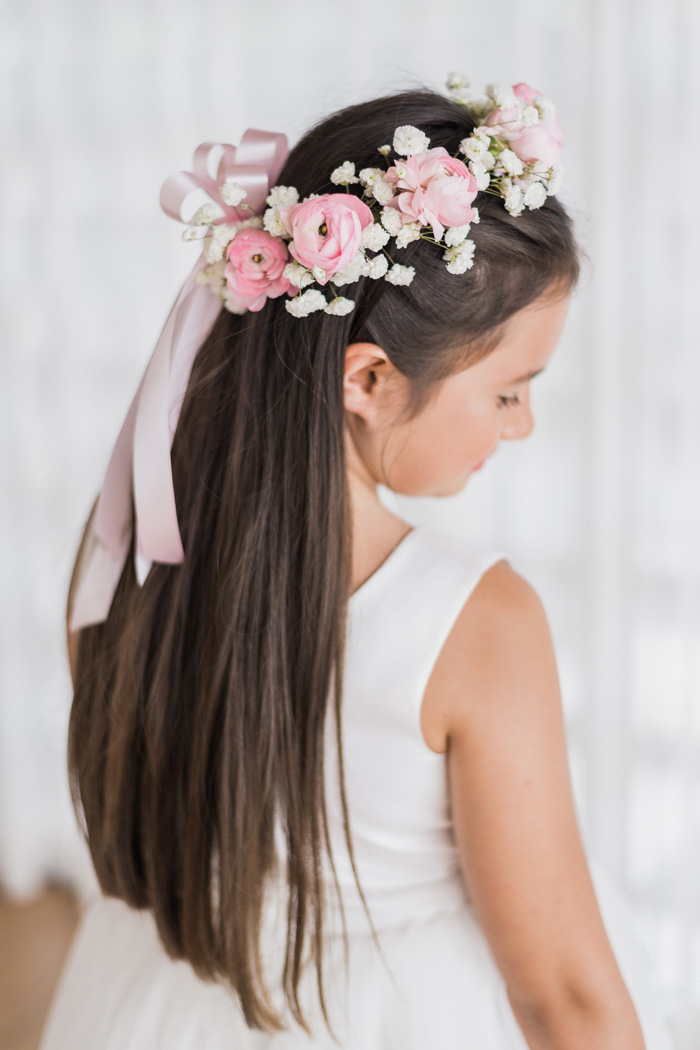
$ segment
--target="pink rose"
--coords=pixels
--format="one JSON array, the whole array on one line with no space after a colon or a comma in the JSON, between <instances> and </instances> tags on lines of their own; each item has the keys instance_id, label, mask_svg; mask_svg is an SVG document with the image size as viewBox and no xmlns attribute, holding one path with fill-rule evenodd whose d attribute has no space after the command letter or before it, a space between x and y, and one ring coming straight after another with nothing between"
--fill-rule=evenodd
<instances>
[{"instance_id":1,"label":"pink rose","mask_svg":"<svg viewBox=\"0 0 700 1050\"><path fill-rule=\"evenodd\" d=\"M399 167L406 172L400 176L395 164L388 169L385 179L397 188L406 191L398 194L386 205L398 209L404 223L419 222L423 225L431 225L436 239L440 240L446 226L459 226L469 224L476 214L471 205L478 191L476 181L466 165L459 159L451 156L444 147L436 147L420 154L415 154L399 162Z\"/></svg>"},{"instance_id":2,"label":"pink rose","mask_svg":"<svg viewBox=\"0 0 700 1050\"><path fill-rule=\"evenodd\" d=\"M317 282L324 286L332 275L343 268L356 254L360 245L363 230L374 221L371 209L355 195L347 192L320 195L304 202L280 208L279 217L293 238L288 249L299 263L311 269L316 265L326 271L326 278Z\"/></svg>"},{"instance_id":3,"label":"pink rose","mask_svg":"<svg viewBox=\"0 0 700 1050\"><path fill-rule=\"evenodd\" d=\"M495 109L484 122L488 126L505 123L493 132L507 141L511 150L524 162L541 161L548 167L561 160L563 140L563 132L557 115L548 123L543 123L541 119L534 125L526 126L519 118L518 108L514 106L503 109ZM529 106L542 95L522 82L513 87L513 92Z\"/></svg>"},{"instance_id":4,"label":"pink rose","mask_svg":"<svg viewBox=\"0 0 700 1050\"><path fill-rule=\"evenodd\" d=\"M264 230L254 227L246 227L237 233L229 244L226 253L228 261L224 272L230 296L237 305L256 312L260 310L268 297L275 298L287 292L296 293L282 272L288 261L288 250L285 242Z\"/></svg>"}]
</instances>

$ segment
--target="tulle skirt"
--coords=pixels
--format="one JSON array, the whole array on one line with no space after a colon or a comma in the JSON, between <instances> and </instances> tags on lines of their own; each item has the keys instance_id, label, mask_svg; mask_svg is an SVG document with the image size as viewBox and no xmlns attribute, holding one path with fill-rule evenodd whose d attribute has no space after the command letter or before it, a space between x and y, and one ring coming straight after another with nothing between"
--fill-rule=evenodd
<instances>
[{"instance_id":1,"label":"tulle skirt","mask_svg":"<svg viewBox=\"0 0 700 1050\"><path fill-rule=\"evenodd\" d=\"M320 1013L313 966L303 975L302 1002L314 1035L310 1038L290 1016L289 1030L271 1035L248 1029L234 995L221 985L201 981L185 961L172 961L162 948L150 912L136 912L120 901L98 897L85 908L55 993L39 1050L301 1050L312 1047L337 1050ZM379 933L384 960L370 935L351 935L347 970L342 938L330 938L324 955L325 991L332 1024L344 1050L529 1050L510 1007L504 982L469 903L422 920L413 920ZM602 916L619 966L638 1012L647 1050L675 1050L660 999L658 980L638 932L632 906L601 865L592 861L590 868Z\"/></svg>"}]
</instances>

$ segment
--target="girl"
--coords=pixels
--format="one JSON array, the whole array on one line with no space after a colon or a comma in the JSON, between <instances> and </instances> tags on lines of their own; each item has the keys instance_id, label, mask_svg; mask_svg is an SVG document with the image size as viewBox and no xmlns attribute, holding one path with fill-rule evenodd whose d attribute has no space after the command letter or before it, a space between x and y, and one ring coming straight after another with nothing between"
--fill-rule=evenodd
<instances>
[{"instance_id":1,"label":"girl","mask_svg":"<svg viewBox=\"0 0 700 1050\"><path fill-rule=\"evenodd\" d=\"M452 77L448 95L414 89L345 108L312 127L288 154L281 136L251 130L237 149L226 145L215 179L209 171L210 142L197 150L193 174L179 173L164 184L160 201L175 217L193 186L210 194L189 222L186 237L204 236L202 254L174 307L125 423L78 553L69 596L69 648L74 685L68 759L73 800L103 893L87 907L56 993L41 1050L166 1050L329 1047L395 1050L669 1050L671 1043L625 900L596 864L589 870L575 817L553 645L541 601L503 555L403 521L379 502L377 484L409 496L458 493L503 440L524 439L533 427L528 384L547 366L559 338L581 265L570 218L556 196L562 135L552 104L528 86L489 86L487 99L471 99L464 78Z\"/></svg>"}]
</instances>

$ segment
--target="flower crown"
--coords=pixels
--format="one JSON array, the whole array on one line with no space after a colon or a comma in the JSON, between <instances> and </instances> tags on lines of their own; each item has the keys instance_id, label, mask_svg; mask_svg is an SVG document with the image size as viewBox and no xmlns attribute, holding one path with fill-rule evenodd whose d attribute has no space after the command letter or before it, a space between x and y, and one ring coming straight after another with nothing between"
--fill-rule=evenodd
<instances>
[{"instance_id":1,"label":"flower crown","mask_svg":"<svg viewBox=\"0 0 700 1050\"><path fill-rule=\"evenodd\" d=\"M335 289L357 282L363 276L405 286L414 280L415 268L394 261L387 246L392 239L395 252L420 238L440 246L448 272L459 275L472 267L476 244L469 237L471 224L479 222L478 209L471 204L479 191L499 195L512 216L537 208L561 187L563 168L560 161L563 136L553 103L526 84L487 86L485 99L472 99L467 78L452 73L445 82L450 96L470 113L477 126L458 146L466 162L442 147L429 148L430 139L418 128L406 124L395 129L392 143L379 146L377 151L387 162L395 155L388 167L366 167L356 173L355 164L347 159L330 173L330 181L346 192L311 194L300 201L295 186L274 185L266 197L264 214L240 215L254 210L244 201L248 190L234 181L224 180L217 188L219 198L239 221L229 222L213 202L197 209L182 236L187 240L203 239L202 253L205 264L197 273L196 282L209 285L231 313L259 312L267 300L287 294L286 309L297 318L318 310L341 316L354 309L354 300L338 295ZM352 184L363 185L362 197L349 192ZM324 289L334 292L329 300Z\"/></svg>"}]
</instances>

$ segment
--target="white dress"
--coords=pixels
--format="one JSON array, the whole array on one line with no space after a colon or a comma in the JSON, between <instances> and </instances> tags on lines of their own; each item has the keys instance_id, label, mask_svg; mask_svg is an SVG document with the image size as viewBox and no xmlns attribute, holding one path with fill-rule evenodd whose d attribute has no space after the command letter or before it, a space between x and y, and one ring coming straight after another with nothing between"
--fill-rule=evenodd
<instances>
[{"instance_id":1,"label":"white dress","mask_svg":"<svg viewBox=\"0 0 700 1050\"><path fill-rule=\"evenodd\" d=\"M336 784L334 718L328 717L326 791L334 857L342 892L350 941L349 966L345 970L337 904L329 903L324 973L331 1018L344 1050L528 1050L509 1005L504 982L476 918L462 879L452 831L445 757L428 749L419 727L420 704L431 670L459 612L485 570L505 556L420 525L408 533L381 566L350 598L343 710L346 789L358 873L382 947L383 961L371 936L347 856ZM186 962L170 960L162 947L149 911L135 912L120 900L99 897L86 906L54 996L40 1050L293 1050L336 1047L324 1025L318 1006L313 966L303 975L302 990L314 1036L312 1040L290 1019L290 1031L269 1035L247 1028L234 995L222 985L201 981ZM647 1050L674 1050L650 961L640 940L628 900L600 865L588 858L596 893L611 944L640 1018ZM271 900L262 944L272 981L280 969L282 896ZM333 878L327 865L326 882L332 896Z\"/></svg>"}]
</instances>

